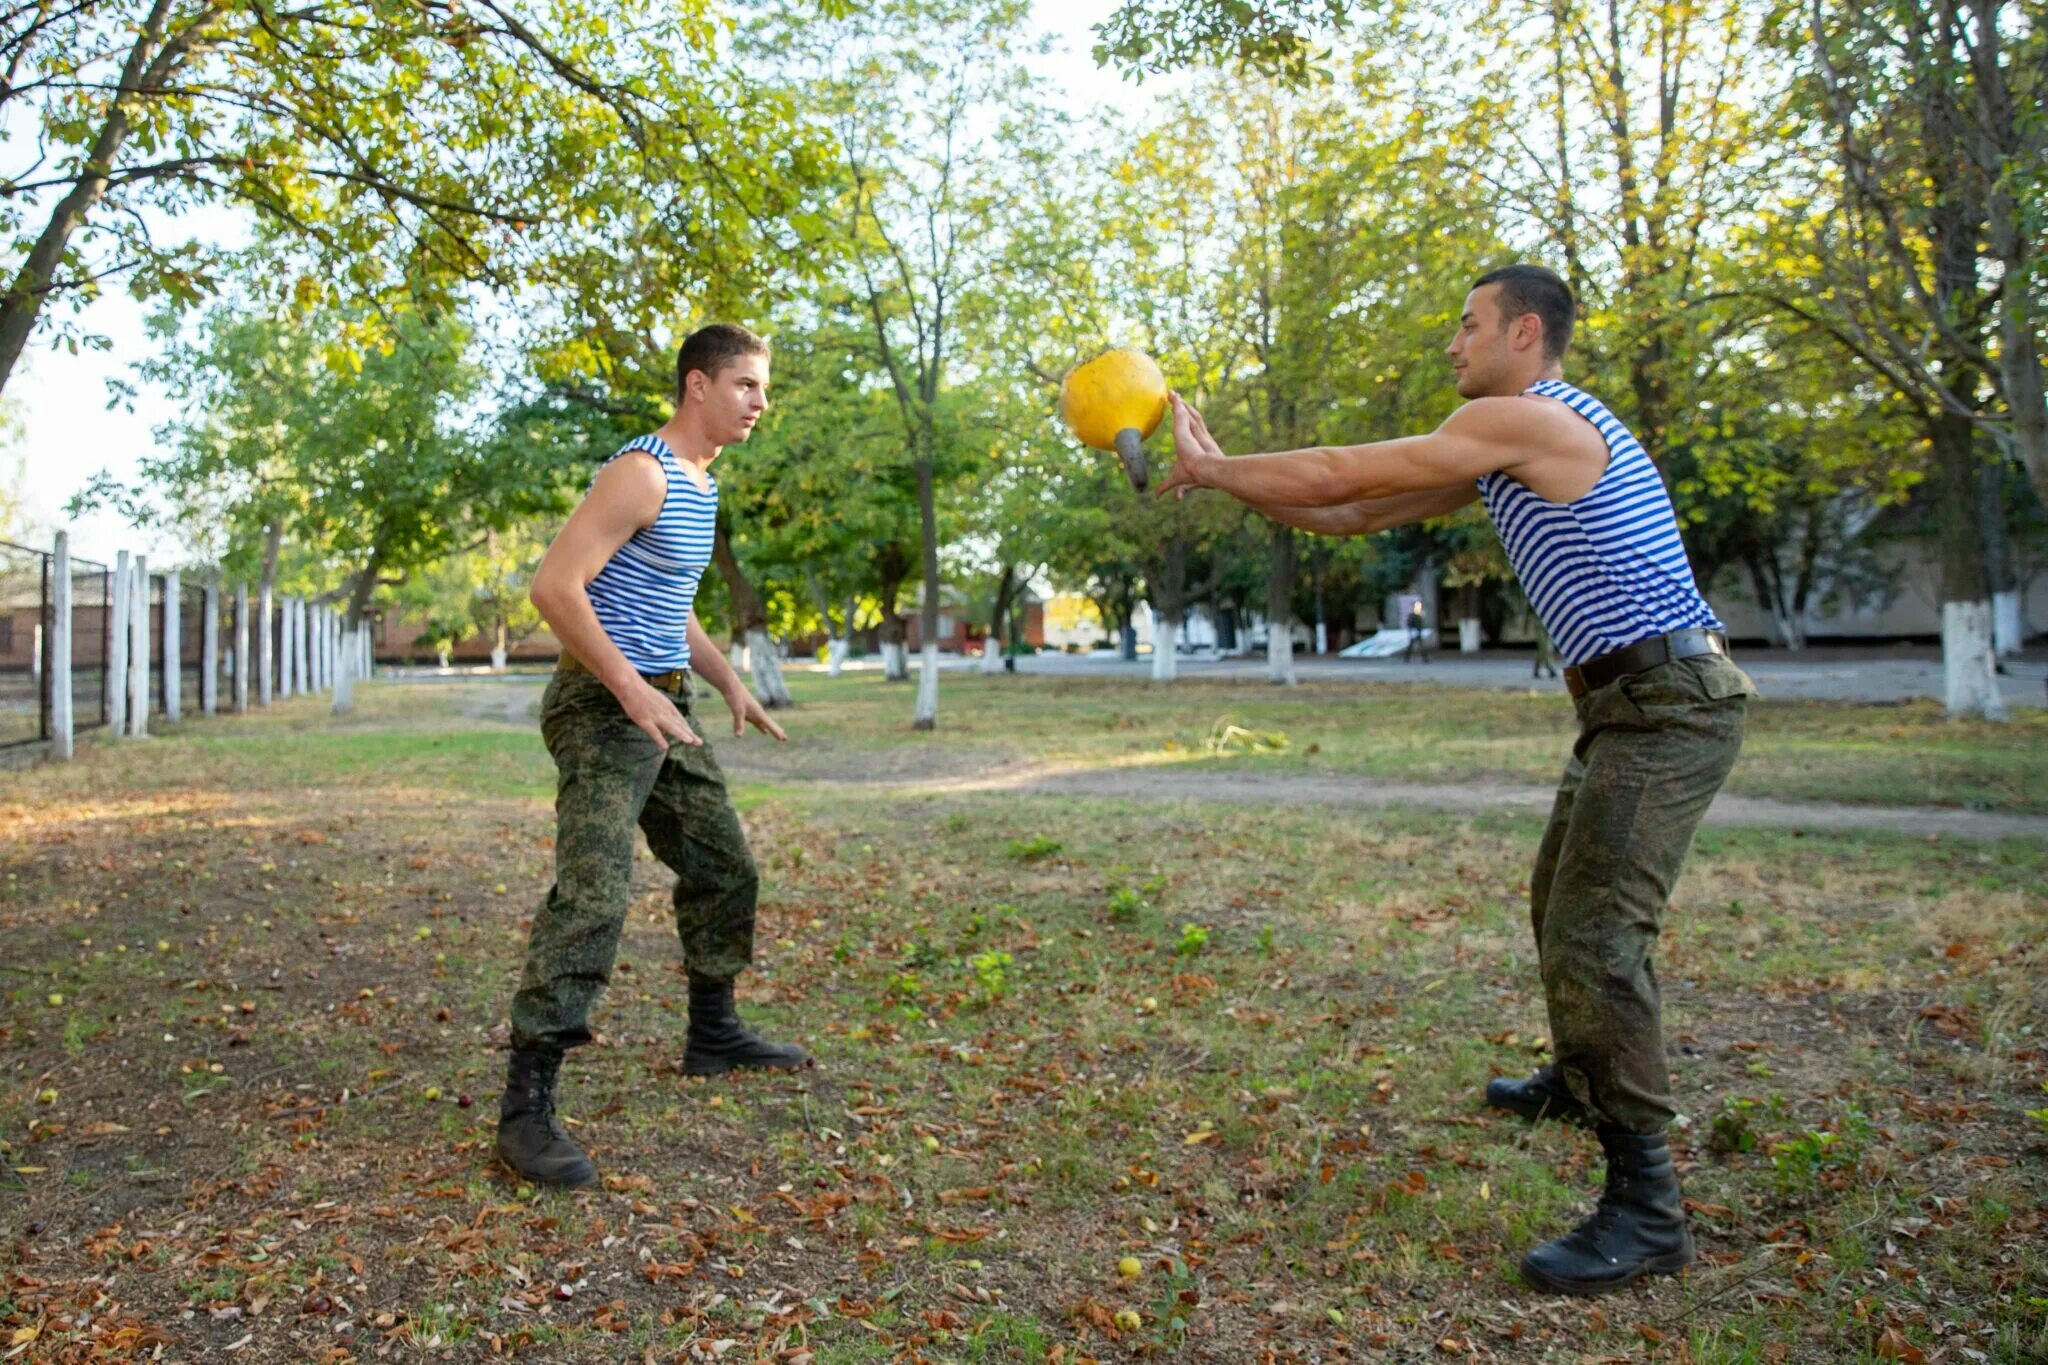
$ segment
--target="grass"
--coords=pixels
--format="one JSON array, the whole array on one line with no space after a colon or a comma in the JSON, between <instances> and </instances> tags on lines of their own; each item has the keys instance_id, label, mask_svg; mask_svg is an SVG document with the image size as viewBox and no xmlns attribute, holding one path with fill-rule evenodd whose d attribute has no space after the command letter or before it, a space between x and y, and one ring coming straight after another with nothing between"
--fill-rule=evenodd
<instances>
[{"instance_id":1,"label":"grass","mask_svg":"<svg viewBox=\"0 0 2048 1365\"><path fill-rule=\"evenodd\" d=\"M552 767L504 686L372 686L342 723L301 702L9 776L0 792L0 1068L0 1215L12 1268L0 1285L0 1326L39 1352L101 1350L274 1359L395 1347L472 1358L524 1348L559 1361L812 1351L814 1360L1254 1359L1639 1356L1712 1361L2036 1357L2048 1349L2043 1103L2048 854L2042 844L1718 828L1704 833L1672 907L1662 955L1685 1176L1705 1257L1690 1274L1593 1305L1542 1300L1513 1283L1519 1252L1570 1224L1598 1176L1588 1139L1490 1119L1473 1102L1488 1075L1529 1068L1545 1036L1523 907L1537 824L1529 817L1093 799L943 788L877 798L856 779L1017 762L1194 761L1436 779L1542 780L1567 743L1555 700L1349 688L1275 698L1263 689L950 678L941 732L913 740L902 689L803 677L789 748L732 747L766 885L749 1018L812 1045L823 1065L800 1077L694 1083L674 1075L685 999L661 869L644 858L598 1045L575 1054L565 1107L609 1178L602 1191L563 1197L510 1184L488 1162L503 1021L530 912L548 882ZM1913 794L1918 722L1898 708L1762 708L1737 784L1788 797L1799 751L1848 772L1868 752L1891 766L1866 791ZM2039 757L1930 724L1958 790L2040 793ZM1291 738L1283 755L1190 758L1223 713Z\"/></svg>"}]
</instances>

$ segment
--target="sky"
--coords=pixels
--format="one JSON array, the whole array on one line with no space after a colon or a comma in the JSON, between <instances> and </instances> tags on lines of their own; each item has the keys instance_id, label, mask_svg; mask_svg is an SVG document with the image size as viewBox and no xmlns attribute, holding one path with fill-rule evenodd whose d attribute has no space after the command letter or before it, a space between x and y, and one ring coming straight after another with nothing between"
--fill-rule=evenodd
<instances>
[{"instance_id":1,"label":"sky","mask_svg":"<svg viewBox=\"0 0 2048 1365\"><path fill-rule=\"evenodd\" d=\"M55 528L70 530L72 553L109 562L119 549L145 554L160 563L179 556L177 544L104 511L67 519L63 506L101 469L131 486L137 482L140 461L155 444L154 430L179 415L167 395L140 381L133 368L152 344L145 331L146 307L115 286L78 315L83 330L109 338L110 348L72 353L49 348L46 337L33 338L8 388L23 422L22 443L16 452L0 451L0 480L11 479L13 460L23 458L21 492L39 547ZM1037 0L1033 8L1040 28L1054 37L1060 50L1036 64L1075 114L1100 103L1137 115L1151 103L1155 86L1138 87L1092 65L1092 28L1116 8L1116 0ZM226 244L246 234L246 224L232 211L215 208L168 223L164 241L187 234ZM109 379L137 385L133 403L109 409Z\"/></svg>"}]
</instances>

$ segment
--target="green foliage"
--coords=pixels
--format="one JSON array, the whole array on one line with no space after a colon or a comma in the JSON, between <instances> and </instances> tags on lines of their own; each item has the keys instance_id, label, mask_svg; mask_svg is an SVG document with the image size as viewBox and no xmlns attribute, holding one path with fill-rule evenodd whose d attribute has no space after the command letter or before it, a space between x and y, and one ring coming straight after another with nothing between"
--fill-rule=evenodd
<instances>
[{"instance_id":1,"label":"green foliage","mask_svg":"<svg viewBox=\"0 0 2048 1365\"><path fill-rule=\"evenodd\" d=\"M1040 833L1028 839L1012 839L1007 846L1008 856L1019 861L1031 862L1049 857L1062 849L1062 843Z\"/></svg>"},{"instance_id":2,"label":"green foliage","mask_svg":"<svg viewBox=\"0 0 2048 1365\"><path fill-rule=\"evenodd\" d=\"M1106 916L1113 923L1128 925L1135 922L1143 910L1147 908L1147 902L1142 894L1136 889L1117 883L1110 887L1105 909Z\"/></svg>"},{"instance_id":3,"label":"green foliage","mask_svg":"<svg viewBox=\"0 0 2048 1365\"><path fill-rule=\"evenodd\" d=\"M998 950L990 950L975 955L968 961L974 977L974 999L983 1006L991 1005L1006 996L1008 988L1007 969L1014 964L1013 954Z\"/></svg>"},{"instance_id":4,"label":"green foliage","mask_svg":"<svg viewBox=\"0 0 2048 1365\"><path fill-rule=\"evenodd\" d=\"M1200 955L1207 947L1210 935L1206 928L1196 923L1187 923L1182 926L1181 936L1174 946L1176 955L1182 957L1192 957Z\"/></svg>"},{"instance_id":5,"label":"green foliage","mask_svg":"<svg viewBox=\"0 0 2048 1365\"><path fill-rule=\"evenodd\" d=\"M1875 1127L1860 1109L1851 1106L1828 1128L1810 1130L1772 1147L1772 1164L1781 1187L1789 1191L1810 1190L1818 1187L1824 1177L1834 1173L1855 1170L1876 1134Z\"/></svg>"}]
</instances>

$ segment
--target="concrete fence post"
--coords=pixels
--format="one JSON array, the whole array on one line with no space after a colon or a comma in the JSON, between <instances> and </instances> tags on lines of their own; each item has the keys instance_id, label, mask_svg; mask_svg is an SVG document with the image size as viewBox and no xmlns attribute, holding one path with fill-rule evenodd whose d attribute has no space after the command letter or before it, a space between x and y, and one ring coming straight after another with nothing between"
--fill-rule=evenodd
<instances>
[{"instance_id":1,"label":"concrete fence post","mask_svg":"<svg viewBox=\"0 0 2048 1365\"><path fill-rule=\"evenodd\" d=\"M143 738L148 736L149 694L149 672L152 630L153 625L149 589L149 576L146 557L138 555L133 558L131 577L126 589L130 593L129 686L128 710L130 737Z\"/></svg>"},{"instance_id":2,"label":"concrete fence post","mask_svg":"<svg viewBox=\"0 0 2048 1365\"><path fill-rule=\"evenodd\" d=\"M108 607L111 619L103 681L108 707L108 728L111 736L120 737L127 733L127 656L129 636L129 610L132 604L130 555L127 550L117 552L116 564L108 588Z\"/></svg>"},{"instance_id":3,"label":"concrete fence post","mask_svg":"<svg viewBox=\"0 0 2048 1365\"><path fill-rule=\"evenodd\" d=\"M49 677L51 740L55 757L70 760L74 751L73 681L72 674L73 642L73 603L68 534L60 530L55 536L52 564L51 615L48 642L51 658Z\"/></svg>"},{"instance_id":4,"label":"concrete fence post","mask_svg":"<svg viewBox=\"0 0 2048 1365\"><path fill-rule=\"evenodd\" d=\"M218 584L209 583L202 590L202 615L200 631L200 706L203 714L214 715L218 708L218 679L220 659L219 623L221 594Z\"/></svg>"},{"instance_id":5,"label":"concrete fence post","mask_svg":"<svg viewBox=\"0 0 2048 1365\"><path fill-rule=\"evenodd\" d=\"M288 597L283 599L280 625L281 641L280 697L289 700L298 694L296 630L297 599Z\"/></svg>"},{"instance_id":6,"label":"concrete fence post","mask_svg":"<svg viewBox=\"0 0 2048 1365\"><path fill-rule=\"evenodd\" d=\"M305 599L299 599L296 617L295 646L297 651L299 692L309 695L312 689L311 682L309 648L309 620L311 613L311 604Z\"/></svg>"},{"instance_id":7,"label":"concrete fence post","mask_svg":"<svg viewBox=\"0 0 2048 1365\"><path fill-rule=\"evenodd\" d=\"M182 602L180 574L173 569L165 575L165 593L163 614L164 664L165 671L162 681L166 723L175 724L181 722L182 704Z\"/></svg>"},{"instance_id":8,"label":"concrete fence post","mask_svg":"<svg viewBox=\"0 0 2048 1365\"><path fill-rule=\"evenodd\" d=\"M235 712L245 712L250 705L251 645L249 614L250 602L246 582L237 583L235 603L235 631L233 651L233 701Z\"/></svg>"},{"instance_id":9,"label":"concrete fence post","mask_svg":"<svg viewBox=\"0 0 2048 1365\"><path fill-rule=\"evenodd\" d=\"M252 622L256 639L256 659L255 676L258 705L267 707L272 703L274 685L276 680L274 635L275 631L275 604L273 587L266 585L260 588L257 613Z\"/></svg>"}]
</instances>

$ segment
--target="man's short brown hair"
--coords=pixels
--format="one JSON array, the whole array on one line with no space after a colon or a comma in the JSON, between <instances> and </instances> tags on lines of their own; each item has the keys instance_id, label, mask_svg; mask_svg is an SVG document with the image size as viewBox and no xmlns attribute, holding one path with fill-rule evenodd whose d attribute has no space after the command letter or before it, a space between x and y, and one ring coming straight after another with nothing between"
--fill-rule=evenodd
<instances>
[{"instance_id":1,"label":"man's short brown hair","mask_svg":"<svg viewBox=\"0 0 2048 1365\"><path fill-rule=\"evenodd\" d=\"M700 371L713 378L732 361L747 355L769 355L770 347L766 340L743 326L729 323L711 323L693 332L685 338L678 352L676 369L677 401L681 402L686 390L687 375L692 371Z\"/></svg>"},{"instance_id":2,"label":"man's short brown hair","mask_svg":"<svg viewBox=\"0 0 2048 1365\"><path fill-rule=\"evenodd\" d=\"M1544 267L1528 264L1514 264L1488 272L1473 283L1473 290L1493 283L1501 286L1498 298L1503 328L1522 315L1536 313L1543 325L1545 358L1556 361L1564 355L1570 343L1577 312L1576 302L1568 285L1554 272Z\"/></svg>"}]
</instances>

